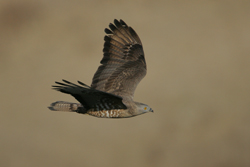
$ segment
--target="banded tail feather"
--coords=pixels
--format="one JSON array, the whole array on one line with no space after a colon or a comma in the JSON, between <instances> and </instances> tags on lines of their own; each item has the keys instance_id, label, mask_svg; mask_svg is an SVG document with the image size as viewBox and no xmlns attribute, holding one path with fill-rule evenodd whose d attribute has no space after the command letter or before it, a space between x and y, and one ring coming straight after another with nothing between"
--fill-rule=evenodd
<instances>
[{"instance_id":1,"label":"banded tail feather","mask_svg":"<svg viewBox=\"0 0 250 167\"><path fill-rule=\"evenodd\" d=\"M82 113L86 113L86 109L81 105L82 104L69 102L61 101L57 101L53 103L48 107L48 108L53 111L60 111L73 112Z\"/></svg>"}]
</instances>

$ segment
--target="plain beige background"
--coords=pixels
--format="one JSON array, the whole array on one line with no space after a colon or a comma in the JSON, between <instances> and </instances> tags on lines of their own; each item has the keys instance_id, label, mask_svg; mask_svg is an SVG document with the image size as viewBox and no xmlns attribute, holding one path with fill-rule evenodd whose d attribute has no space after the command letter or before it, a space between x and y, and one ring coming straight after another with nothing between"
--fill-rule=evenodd
<instances>
[{"instance_id":1,"label":"plain beige background","mask_svg":"<svg viewBox=\"0 0 250 167\"><path fill-rule=\"evenodd\" d=\"M250 1L233 0L221 1L208 0L202 1L154 1L150 0L104 1L90 1L24 0L20 1L2 0L0 4L0 109L0 167L66 167L70 166L99 167L210 167L250 167L250 5ZM51 112L47 108L51 102L62 100L75 102L74 97L51 90L51 86L54 82L64 79L74 82L78 80L90 85L92 77L96 70L102 57L104 30L114 18L122 19L136 30L143 43L148 69L147 75L138 86L135 95L135 100L148 104L153 108L155 112L128 119L102 119L73 113L57 112Z\"/></svg>"}]
</instances>

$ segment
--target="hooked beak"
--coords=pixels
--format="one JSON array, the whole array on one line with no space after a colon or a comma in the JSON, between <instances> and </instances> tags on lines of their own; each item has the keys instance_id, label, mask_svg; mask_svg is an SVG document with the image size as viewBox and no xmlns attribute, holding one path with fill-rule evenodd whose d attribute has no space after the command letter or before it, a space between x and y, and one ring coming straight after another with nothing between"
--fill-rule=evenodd
<instances>
[{"instance_id":1,"label":"hooked beak","mask_svg":"<svg viewBox=\"0 0 250 167\"><path fill-rule=\"evenodd\" d=\"M150 112L154 112L153 109L150 109Z\"/></svg>"}]
</instances>

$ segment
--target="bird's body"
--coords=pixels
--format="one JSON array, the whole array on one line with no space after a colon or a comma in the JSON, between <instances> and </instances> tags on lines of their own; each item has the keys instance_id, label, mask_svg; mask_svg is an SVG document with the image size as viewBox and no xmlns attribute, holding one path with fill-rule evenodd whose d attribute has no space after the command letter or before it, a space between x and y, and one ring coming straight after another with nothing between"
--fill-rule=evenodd
<instances>
[{"instance_id":1,"label":"bird's body","mask_svg":"<svg viewBox=\"0 0 250 167\"><path fill-rule=\"evenodd\" d=\"M133 101L134 92L138 84L146 74L146 63L141 42L138 36L132 28L127 26L127 24L123 21L114 20L115 25L111 24L109 25L110 29L105 29L105 32L110 35L104 37L105 42L103 51L104 55L100 65L94 76L90 87L78 80L79 85L63 80L63 83L55 82L59 85L53 86L54 89L64 93L70 94L77 99L81 103L74 103L59 101L52 103L49 109L59 111L70 111L85 114L102 118L126 118L142 114L153 110L147 105Z\"/></svg>"}]
</instances>

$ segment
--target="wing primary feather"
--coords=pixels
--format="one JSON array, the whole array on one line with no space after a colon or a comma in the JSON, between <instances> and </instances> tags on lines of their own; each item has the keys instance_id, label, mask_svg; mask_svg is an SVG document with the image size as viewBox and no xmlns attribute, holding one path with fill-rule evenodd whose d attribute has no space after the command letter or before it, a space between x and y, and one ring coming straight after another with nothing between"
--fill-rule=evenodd
<instances>
[{"instance_id":1,"label":"wing primary feather","mask_svg":"<svg viewBox=\"0 0 250 167\"><path fill-rule=\"evenodd\" d=\"M123 46L126 45L130 45L126 43L127 44L124 44L114 39L109 36L105 36L104 39L105 41L113 44L114 43L118 44L121 48Z\"/></svg>"},{"instance_id":2,"label":"wing primary feather","mask_svg":"<svg viewBox=\"0 0 250 167\"><path fill-rule=\"evenodd\" d=\"M70 84L67 86L73 86L81 88L82 87L78 85L63 79L62 81L63 81L68 84Z\"/></svg>"},{"instance_id":3,"label":"wing primary feather","mask_svg":"<svg viewBox=\"0 0 250 167\"><path fill-rule=\"evenodd\" d=\"M92 88L91 87L85 84L80 81L77 81L78 83L88 88Z\"/></svg>"},{"instance_id":4,"label":"wing primary feather","mask_svg":"<svg viewBox=\"0 0 250 167\"><path fill-rule=\"evenodd\" d=\"M134 31L132 27L129 27L129 31L136 41L140 44L142 44L140 39L136 32Z\"/></svg>"},{"instance_id":5,"label":"wing primary feather","mask_svg":"<svg viewBox=\"0 0 250 167\"><path fill-rule=\"evenodd\" d=\"M119 36L115 34L111 35L109 37L116 41L119 39L121 44L123 45L128 44L128 42L124 40L124 39ZM124 43L121 43L122 42Z\"/></svg>"},{"instance_id":6,"label":"wing primary feather","mask_svg":"<svg viewBox=\"0 0 250 167\"><path fill-rule=\"evenodd\" d=\"M137 42L130 33L128 28L126 26L124 27L119 21L115 19L114 22L116 26L117 27L119 32L125 37L123 38L126 38L129 42L134 44L137 43Z\"/></svg>"},{"instance_id":7,"label":"wing primary feather","mask_svg":"<svg viewBox=\"0 0 250 167\"><path fill-rule=\"evenodd\" d=\"M110 23L109 26L113 33L115 35L125 42L125 43L129 43L134 42L130 40L124 33L126 33L128 35L126 32L126 30L122 32L121 31L120 29L124 29L121 27L115 26L114 24Z\"/></svg>"},{"instance_id":8,"label":"wing primary feather","mask_svg":"<svg viewBox=\"0 0 250 167\"><path fill-rule=\"evenodd\" d=\"M59 82L56 81L55 83L60 85L67 86L69 86L67 84Z\"/></svg>"},{"instance_id":9,"label":"wing primary feather","mask_svg":"<svg viewBox=\"0 0 250 167\"><path fill-rule=\"evenodd\" d=\"M110 53L106 52L105 51L104 56L103 58L107 58L105 57L112 58L117 58L122 59L123 57L123 56L115 54L116 53Z\"/></svg>"},{"instance_id":10,"label":"wing primary feather","mask_svg":"<svg viewBox=\"0 0 250 167\"><path fill-rule=\"evenodd\" d=\"M120 18L120 22L124 27L128 27L126 23L121 19Z\"/></svg>"},{"instance_id":11,"label":"wing primary feather","mask_svg":"<svg viewBox=\"0 0 250 167\"><path fill-rule=\"evenodd\" d=\"M105 28L105 33L108 34L113 34L113 32L107 28Z\"/></svg>"},{"instance_id":12,"label":"wing primary feather","mask_svg":"<svg viewBox=\"0 0 250 167\"><path fill-rule=\"evenodd\" d=\"M114 32L114 34L119 36L120 33L125 39L126 39L128 43L133 42L126 36L127 34L130 38L131 38L130 34L126 32L128 31L123 29L125 27L122 27L120 23L115 19L114 21L115 25L111 23L109 25L110 29ZM125 34L123 33L126 33L126 35ZM117 32L119 33L116 33Z\"/></svg>"},{"instance_id":13,"label":"wing primary feather","mask_svg":"<svg viewBox=\"0 0 250 167\"><path fill-rule=\"evenodd\" d=\"M110 53L110 51L113 52L115 52L119 54L119 55L123 55L123 50L116 50L109 47L108 49L108 47L104 47L103 50L104 53Z\"/></svg>"},{"instance_id":14,"label":"wing primary feather","mask_svg":"<svg viewBox=\"0 0 250 167\"><path fill-rule=\"evenodd\" d=\"M109 25L110 28L113 32L117 30L117 29L111 22Z\"/></svg>"},{"instance_id":15,"label":"wing primary feather","mask_svg":"<svg viewBox=\"0 0 250 167\"><path fill-rule=\"evenodd\" d=\"M123 46L120 47L110 42L105 42L104 45L103 53L105 50L105 52L108 51L109 48L114 48L112 49L119 50L121 52L123 52L124 51Z\"/></svg>"}]
</instances>

